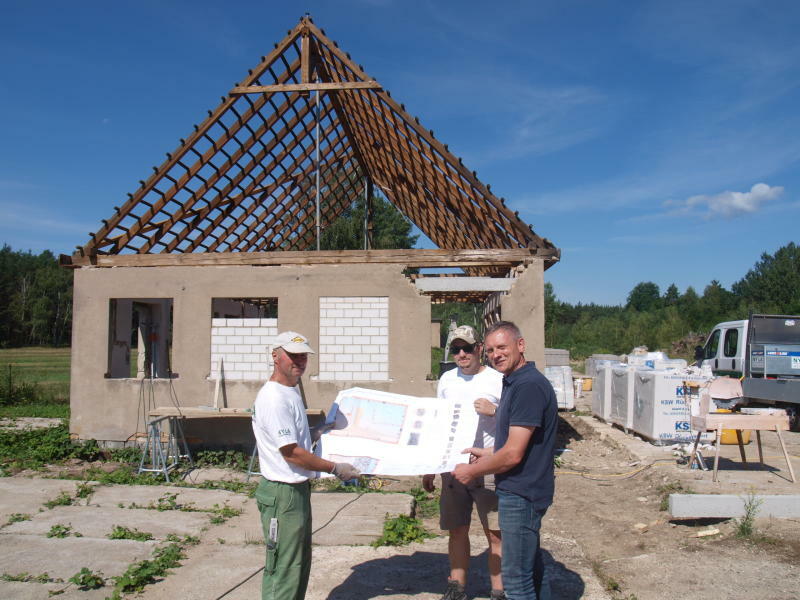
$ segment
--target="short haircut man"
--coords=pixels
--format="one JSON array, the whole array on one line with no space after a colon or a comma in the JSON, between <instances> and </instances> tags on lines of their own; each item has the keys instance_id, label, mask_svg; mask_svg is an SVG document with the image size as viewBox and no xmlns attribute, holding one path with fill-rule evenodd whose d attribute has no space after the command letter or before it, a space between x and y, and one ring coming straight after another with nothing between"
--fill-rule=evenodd
<instances>
[{"instance_id":1,"label":"short haircut man","mask_svg":"<svg viewBox=\"0 0 800 600\"><path fill-rule=\"evenodd\" d=\"M262 600L302 600L305 596L311 566L311 512L309 479L317 477L319 471L332 473L344 481L358 476L359 472L350 464L327 461L312 453L312 437L298 384L307 364L308 354L313 352L306 337L292 330L278 335L272 350L274 366L272 375L259 392L255 402L252 425L256 440L262 477L255 494L267 548L266 563L262 579Z\"/></svg>"},{"instance_id":2,"label":"short haircut man","mask_svg":"<svg viewBox=\"0 0 800 600\"><path fill-rule=\"evenodd\" d=\"M475 505L489 545L488 563L491 585L491 599L503 598L502 578L500 573L501 547L497 508L497 497L494 491L494 480L492 476L478 477L468 485L461 484L449 473L441 473L442 489L440 500L440 527L449 531L448 554L451 569L447 589L442 600L466 600L465 588L470 557L469 531L472 512ZM465 325L456 328L452 334L450 352L456 364L456 369L449 370L440 376L437 392L439 398L461 400L464 406L473 405L479 416L474 443L476 447L487 448L494 446L495 426L495 415L502 390L502 375L490 367L481 364L482 346L474 329ZM424 475L423 486L429 492L434 490L434 475Z\"/></svg>"},{"instance_id":3,"label":"short haircut man","mask_svg":"<svg viewBox=\"0 0 800 600\"><path fill-rule=\"evenodd\" d=\"M487 357L494 367L503 374L503 391L497 415L497 425L494 451L478 448L467 449L477 460L469 464L457 465L453 475L464 484L481 475L494 472L498 498L500 528L502 535L502 574L504 587L509 600L549 600L550 587L545 574L540 543L541 521L552 501L554 488L554 473L553 460L558 417L556 397L551 384L533 365L524 359L525 341L519 329L514 323L502 321L491 326L486 332L485 343Z\"/></svg>"}]
</instances>

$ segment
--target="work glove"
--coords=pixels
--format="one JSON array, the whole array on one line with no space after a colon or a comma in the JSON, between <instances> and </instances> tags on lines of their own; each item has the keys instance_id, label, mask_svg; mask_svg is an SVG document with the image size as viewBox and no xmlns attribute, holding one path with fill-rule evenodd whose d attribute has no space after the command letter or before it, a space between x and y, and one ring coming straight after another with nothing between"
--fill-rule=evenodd
<instances>
[{"instance_id":1,"label":"work glove","mask_svg":"<svg viewBox=\"0 0 800 600\"><path fill-rule=\"evenodd\" d=\"M330 472L342 481L348 481L356 478L360 476L362 473L351 464L347 463L334 463L334 469Z\"/></svg>"}]
</instances>

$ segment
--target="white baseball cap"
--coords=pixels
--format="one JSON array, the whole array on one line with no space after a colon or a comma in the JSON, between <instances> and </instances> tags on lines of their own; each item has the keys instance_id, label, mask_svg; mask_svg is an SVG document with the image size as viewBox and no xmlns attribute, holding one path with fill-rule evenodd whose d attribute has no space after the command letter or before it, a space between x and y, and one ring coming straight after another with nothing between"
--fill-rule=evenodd
<instances>
[{"instance_id":1,"label":"white baseball cap","mask_svg":"<svg viewBox=\"0 0 800 600\"><path fill-rule=\"evenodd\" d=\"M463 325L456 328L453 332L452 336L452 340L459 339L464 341L470 344L475 344L477 340L477 335L475 331L471 326L467 325Z\"/></svg>"},{"instance_id":2,"label":"white baseball cap","mask_svg":"<svg viewBox=\"0 0 800 600\"><path fill-rule=\"evenodd\" d=\"M273 349L282 348L287 352L295 354L300 353L315 353L308 343L308 339L301 334L293 331L287 331L281 333L277 336L273 345Z\"/></svg>"}]
</instances>

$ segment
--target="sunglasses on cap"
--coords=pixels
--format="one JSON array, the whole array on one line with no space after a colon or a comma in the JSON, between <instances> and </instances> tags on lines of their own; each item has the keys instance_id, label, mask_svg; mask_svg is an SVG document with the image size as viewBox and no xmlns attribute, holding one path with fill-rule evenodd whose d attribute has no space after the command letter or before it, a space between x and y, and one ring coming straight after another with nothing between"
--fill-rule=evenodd
<instances>
[{"instance_id":1,"label":"sunglasses on cap","mask_svg":"<svg viewBox=\"0 0 800 600\"><path fill-rule=\"evenodd\" d=\"M475 344L464 344L466 345L451 346L450 353L455 356L459 354L462 350L468 353L472 353L475 348Z\"/></svg>"}]
</instances>

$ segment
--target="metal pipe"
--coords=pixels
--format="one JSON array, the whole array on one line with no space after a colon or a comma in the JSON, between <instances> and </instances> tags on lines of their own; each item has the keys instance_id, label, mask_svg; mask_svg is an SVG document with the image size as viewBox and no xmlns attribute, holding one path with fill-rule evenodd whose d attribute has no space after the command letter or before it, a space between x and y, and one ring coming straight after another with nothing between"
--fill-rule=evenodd
<instances>
[{"instance_id":1,"label":"metal pipe","mask_svg":"<svg viewBox=\"0 0 800 600\"><path fill-rule=\"evenodd\" d=\"M320 213L320 141L319 137L320 121L320 93L318 89L316 92L315 131L315 158L316 168L315 183L316 191L315 196L316 212L316 250L320 251L321 224ZM319 76L316 81L319 82Z\"/></svg>"}]
</instances>

